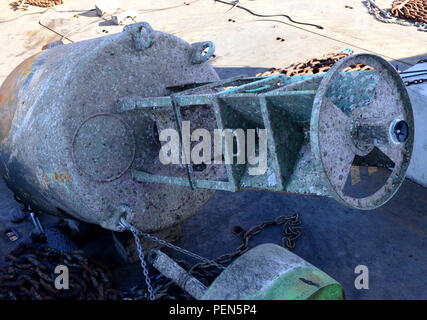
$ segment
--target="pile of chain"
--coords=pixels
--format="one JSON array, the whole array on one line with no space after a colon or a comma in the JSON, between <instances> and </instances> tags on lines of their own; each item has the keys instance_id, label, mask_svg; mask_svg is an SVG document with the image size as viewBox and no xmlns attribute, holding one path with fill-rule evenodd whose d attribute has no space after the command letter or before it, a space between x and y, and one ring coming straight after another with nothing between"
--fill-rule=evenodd
<instances>
[{"instance_id":1,"label":"pile of chain","mask_svg":"<svg viewBox=\"0 0 427 320\"><path fill-rule=\"evenodd\" d=\"M297 76L318 74L329 71L334 64L345 57L352 54L352 52L345 52L341 53L327 53L321 58L313 58L306 61L293 64L285 68L270 68L268 71L256 74L256 76L270 76L280 74L284 74L287 76ZM422 70L418 73L414 72L409 72L415 75L407 76L402 77L406 86L423 83L427 81L427 79L418 79L410 81L404 79L419 75L423 75L427 72L421 73L426 70ZM372 67L361 64L357 64L343 69L343 72L356 71L373 70ZM421 60L416 63L421 63L426 62L425 60ZM401 74L406 74L407 72L401 72ZM427 3L427 1L423 2Z\"/></svg>"},{"instance_id":2,"label":"pile of chain","mask_svg":"<svg viewBox=\"0 0 427 320\"><path fill-rule=\"evenodd\" d=\"M123 300L137 300L153 298L158 299L181 299L189 300L193 298L164 276L156 272L147 275L153 285L122 291L113 288L111 275L107 269L101 265L82 256L81 252L64 252L45 246L24 244L9 253L6 257L6 265L0 272L0 300ZM295 240L302 234L298 214L290 216L280 216L272 221L266 221L245 231L240 226L240 231L234 233L241 238L242 243L235 251L221 256L214 260L209 260L150 235L144 233L140 235L152 241L158 242L167 247L203 261L192 266L186 261L177 261L181 266L208 287L224 269L223 264L228 264L234 259L248 251L250 239L259 234L268 226L282 226L285 234L282 240L282 246L292 250L295 246ZM59 276L55 272L55 268L59 265L67 266L69 273L69 289L56 290L55 285L55 279Z\"/></svg>"},{"instance_id":3,"label":"pile of chain","mask_svg":"<svg viewBox=\"0 0 427 320\"><path fill-rule=\"evenodd\" d=\"M117 300L122 298L122 292L114 289L113 290L111 276L105 267L87 259L78 252L68 253L56 250L46 246L22 245L6 256L7 265L0 272L0 300L64 300L68 299L79 300ZM55 268L59 265L63 265L68 267L69 273L69 289L56 290L54 282L59 274L55 274Z\"/></svg>"},{"instance_id":4,"label":"pile of chain","mask_svg":"<svg viewBox=\"0 0 427 320\"><path fill-rule=\"evenodd\" d=\"M287 67L283 68L271 68L265 72L256 74L256 76L270 76L280 74L284 74L287 76L295 76L310 75L328 72L335 63L353 53L342 52L344 53L336 53L333 52L325 54L322 58L313 58L305 61L292 64ZM350 71L355 71L372 70L372 68L361 64L358 64L344 69L343 72Z\"/></svg>"},{"instance_id":5,"label":"pile of chain","mask_svg":"<svg viewBox=\"0 0 427 320\"><path fill-rule=\"evenodd\" d=\"M391 14L396 17L408 19L419 22L427 24L427 0L398 0L393 2L391 10Z\"/></svg>"},{"instance_id":6,"label":"pile of chain","mask_svg":"<svg viewBox=\"0 0 427 320\"><path fill-rule=\"evenodd\" d=\"M396 24L404 26L415 26L419 28L417 30L427 32L427 22L417 20L422 16L425 20L426 4L425 6L426 1L413 1L417 3L416 7L411 5L412 12L407 6L405 10L404 8L409 2L409 0L399 0L394 2L391 9L386 11L382 9L372 0L368 0L364 2L367 7L369 13L375 17L379 21L385 23L389 23Z\"/></svg>"},{"instance_id":7,"label":"pile of chain","mask_svg":"<svg viewBox=\"0 0 427 320\"><path fill-rule=\"evenodd\" d=\"M28 5L42 7L54 7L52 6L63 4L63 0L25 0L23 1L17 1L10 3L10 5L15 7L19 7L25 4Z\"/></svg>"}]
</instances>

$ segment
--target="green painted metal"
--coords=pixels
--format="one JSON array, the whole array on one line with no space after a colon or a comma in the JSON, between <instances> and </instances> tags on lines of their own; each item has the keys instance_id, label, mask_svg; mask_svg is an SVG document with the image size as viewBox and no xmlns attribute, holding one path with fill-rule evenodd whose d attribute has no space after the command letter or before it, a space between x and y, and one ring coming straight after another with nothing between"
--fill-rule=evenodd
<instances>
[{"instance_id":1,"label":"green painted metal","mask_svg":"<svg viewBox=\"0 0 427 320\"><path fill-rule=\"evenodd\" d=\"M214 281L208 288L187 272L172 259L159 250L152 250L148 255L148 259L160 273L170 279L182 289L197 299L208 300L340 300L344 299L344 292L342 286L333 278L286 249L275 244L267 243L258 246L246 252L230 264Z\"/></svg>"},{"instance_id":2,"label":"green painted metal","mask_svg":"<svg viewBox=\"0 0 427 320\"><path fill-rule=\"evenodd\" d=\"M219 275L203 295L202 300L221 300L226 299L241 300L344 300L344 292L342 286L335 280L325 273L291 252L277 245L268 243L257 246L238 258Z\"/></svg>"},{"instance_id":3,"label":"green painted metal","mask_svg":"<svg viewBox=\"0 0 427 320\"><path fill-rule=\"evenodd\" d=\"M351 115L351 113L354 109L365 105L369 105L375 89L380 77L379 71L373 70L361 72L342 73L337 74L335 79L327 89L325 96L328 98L344 112L348 115ZM358 87L364 88L356 95L348 93Z\"/></svg>"},{"instance_id":4,"label":"green painted metal","mask_svg":"<svg viewBox=\"0 0 427 320\"><path fill-rule=\"evenodd\" d=\"M182 185L198 188L235 191L242 189L258 189L272 191L332 196L344 204L361 209L370 209L385 203L395 192L403 179L412 150L413 132L413 122L411 106L406 91L398 74L386 61L376 56L364 54L349 57L336 64L328 74L291 77L280 75L250 78L238 77L199 85L195 83L174 87L172 96L156 97L126 97L117 101L118 112L160 108L170 108L174 110L178 129L182 118L180 110L187 107L210 106L215 110L217 129L267 129L268 151L268 168L264 175L252 176L248 174L248 165L237 164L235 160L232 165L226 165L228 182L218 181L195 181L191 167L187 165L188 181L165 176L150 177L148 173L133 173L141 181L155 181L159 183ZM400 172L387 183L387 187L381 188L383 196L377 195L360 199L343 196L340 183L348 175L354 156L366 155L356 148L365 145L367 150L371 150L379 135L390 136L388 129L390 118L374 125L366 123L373 120L363 116L364 123L358 124L355 115L357 110L388 110L389 114L406 121L410 128L409 138L404 144L403 156L395 159ZM321 138L319 134L319 117L323 113L332 126L340 126L330 131L343 130L341 141L332 133ZM340 72L346 67L357 63L374 66L375 70L356 72ZM329 166L334 173L328 172L324 162L336 161L340 163L341 153L348 154L348 159L344 157L345 166L334 171L332 162ZM370 136L369 141L349 141L355 138L355 126ZM329 152L339 158L325 158L320 155L321 145L328 146ZM392 153L398 153L388 138L383 143L391 145L383 147ZM396 93L390 92L389 88L396 89ZM327 112L337 112L328 116ZM378 115L371 114L372 119ZM326 107L329 102L330 108Z\"/></svg>"},{"instance_id":5,"label":"green painted metal","mask_svg":"<svg viewBox=\"0 0 427 320\"><path fill-rule=\"evenodd\" d=\"M322 271L313 266L309 266L307 267L302 267L279 276L266 290L257 293L250 299L263 300L344 300L344 291L341 285L332 278Z\"/></svg>"}]
</instances>

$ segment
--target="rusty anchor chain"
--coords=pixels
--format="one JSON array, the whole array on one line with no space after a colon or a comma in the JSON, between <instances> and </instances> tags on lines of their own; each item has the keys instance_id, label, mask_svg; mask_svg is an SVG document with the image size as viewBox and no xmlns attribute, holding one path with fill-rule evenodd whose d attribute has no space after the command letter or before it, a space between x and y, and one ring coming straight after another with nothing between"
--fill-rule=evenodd
<instances>
[{"instance_id":1,"label":"rusty anchor chain","mask_svg":"<svg viewBox=\"0 0 427 320\"><path fill-rule=\"evenodd\" d=\"M34 246L23 244L14 250L6 256L7 265L0 271L0 300L65 300L69 299L78 300L118 300L122 298L123 292L113 288L111 273L107 269L101 265L84 257L80 252L73 252L69 253L44 246ZM67 266L69 273L69 289L65 289L57 290L54 284L56 276L54 268L59 265Z\"/></svg>"},{"instance_id":2,"label":"rusty anchor chain","mask_svg":"<svg viewBox=\"0 0 427 320\"><path fill-rule=\"evenodd\" d=\"M256 74L256 76L270 76L280 74L284 74L289 77L292 76L298 76L318 74L328 72L336 62L352 54L353 53L345 53L347 52L337 53L331 52L326 54L320 58L312 58L302 62L298 62L290 65L284 68L271 68L265 72ZM353 71L357 71L372 70L371 66L366 66L362 64L358 64L354 66L350 66L343 70L345 72Z\"/></svg>"},{"instance_id":3,"label":"rusty anchor chain","mask_svg":"<svg viewBox=\"0 0 427 320\"><path fill-rule=\"evenodd\" d=\"M6 256L7 265L0 272L0 299L15 300L62 300L66 299L89 300L149 299L169 298L167 299L191 299L172 282L161 275L149 276L146 264L144 274L150 286L138 291L132 289L128 292L118 290L113 287L111 275L107 268L86 258L79 252L66 252L39 245L24 245L19 247ZM258 225L251 228L247 231L241 231L242 243L234 252L223 255L214 260L210 260L150 235L143 236L145 238L157 242L167 247L202 261L193 266L184 261L178 261L179 264L205 284L209 285L224 269L223 263L228 263L248 250L249 241L255 236L261 233L266 227L274 225L282 226L286 235L282 240L282 244L289 249L294 248L296 239L301 235L299 215L295 214L291 216L281 216L271 221L265 221ZM67 266L70 272L70 288L66 290L57 290L54 285L56 275L54 271L56 266L61 264Z\"/></svg>"},{"instance_id":4,"label":"rusty anchor chain","mask_svg":"<svg viewBox=\"0 0 427 320\"><path fill-rule=\"evenodd\" d=\"M382 10L373 0L369 0L364 3L368 7L368 12L372 15L379 21L385 23L392 23L405 26L415 26L419 28L417 30L427 32L427 21L426 23L427 15L427 2L424 0L400 0L394 1L390 10L386 11Z\"/></svg>"},{"instance_id":5,"label":"rusty anchor chain","mask_svg":"<svg viewBox=\"0 0 427 320\"><path fill-rule=\"evenodd\" d=\"M249 248L249 241L255 236L261 233L266 227L276 225L274 226L279 226L283 225L285 235L282 239L282 246L288 249L292 249L295 248L295 240L302 235L301 226L301 222L299 219L299 215L296 213L290 216L280 216L273 220L269 221L263 221L262 223L251 228L247 231L242 230L241 232L236 234L241 236L242 240L242 244L233 252L222 255L214 260L217 264L225 264L231 262L235 258L245 253ZM193 268L197 268L205 265L201 263L201 264L193 266Z\"/></svg>"},{"instance_id":6,"label":"rusty anchor chain","mask_svg":"<svg viewBox=\"0 0 427 320\"><path fill-rule=\"evenodd\" d=\"M292 64L287 67L283 68L275 68L273 67L266 71L261 73L256 74L256 76L271 76L279 74L286 74L286 76L297 76L310 75L328 72L332 67L335 63L353 53L332 53L326 53L323 57L319 58L312 58L305 61ZM372 67L361 64L356 64L356 65L348 67L342 70L345 72L358 71L373 70ZM410 81L404 80L404 84L407 86L419 84L427 82L427 78L422 79L418 79ZM426 62L424 60L420 60L418 63ZM402 79L409 78L407 77L402 77ZM405 72L400 73L405 75ZM425 74L424 72L419 75Z\"/></svg>"},{"instance_id":7,"label":"rusty anchor chain","mask_svg":"<svg viewBox=\"0 0 427 320\"><path fill-rule=\"evenodd\" d=\"M24 4L33 6L44 7L48 8L49 7L54 7L52 6L63 4L63 0L26 0L22 1L16 1L9 4L12 6L20 6Z\"/></svg>"},{"instance_id":8,"label":"rusty anchor chain","mask_svg":"<svg viewBox=\"0 0 427 320\"><path fill-rule=\"evenodd\" d=\"M401 18L408 19L426 24L427 24L427 0L398 0L393 2L392 7L390 11L393 16Z\"/></svg>"}]
</instances>

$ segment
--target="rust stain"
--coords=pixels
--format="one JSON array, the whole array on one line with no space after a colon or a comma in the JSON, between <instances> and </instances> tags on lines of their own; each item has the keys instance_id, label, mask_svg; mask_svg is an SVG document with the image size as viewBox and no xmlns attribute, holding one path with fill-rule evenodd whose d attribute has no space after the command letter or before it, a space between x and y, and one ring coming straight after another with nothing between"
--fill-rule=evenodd
<instances>
[{"instance_id":1,"label":"rust stain","mask_svg":"<svg viewBox=\"0 0 427 320\"><path fill-rule=\"evenodd\" d=\"M39 54L39 53L32 56L24 61L11 72L3 83L0 88L0 143L7 136L10 129L11 123L17 108L17 100L18 94L22 80L22 75L28 77L29 73L28 70L31 70L31 66L32 64Z\"/></svg>"},{"instance_id":2,"label":"rust stain","mask_svg":"<svg viewBox=\"0 0 427 320\"><path fill-rule=\"evenodd\" d=\"M48 176L44 173L42 174L43 180L46 184L49 184L51 182Z\"/></svg>"},{"instance_id":3,"label":"rust stain","mask_svg":"<svg viewBox=\"0 0 427 320\"><path fill-rule=\"evenodd\" d=\"M26 33L26 47L27 51L33 50L42 47L48 43L58 40L62 37L56 34L52 35L51 33L45 33L47 32L43 29L39 29L37 30L33 30ZM48 23L48 27L54 29L55 27L55 21L52 21Z\"/></svg>"},{"instance_id":4,"label":"rust stain","mask_svg":"<svg viewBox=\"0 0 427 320\"><path fill-rule=\"evenodd\" d=\"M23 69L21 73L22 75L22 77L18 83L18 84L22 84L27 78L31 73L33 71L32 66L35 59L38 55L40 53L36 54L24 61L25 62L26 62Z\"/></svg>"},{"instance_id":5,"label":"rust stain","mask_svg":"<svg viewBox=\"0 0 427 320\"><path fill-rule=\"evenodd\" d=\"M377 169L379 168L375 167L368 166L368 175L370 175L375 173L379 170Z\"/></svg>"},{"instance_id":6,"label":"rust stain","mask_svg":"<svg viewBox=\"0 0 427 320\"><path fill-rule=\"evenodd\" d=\"M63 173L59 173L55 171L54 172L53 179L59 182L63 183L68 182L68 183L71 182L71 178L67 173L61 174Z\"/></svg>"},{"instance_id":7,"label":"rust stain","mask_svg":"<svg viewBox=\"0 0 427 320\"><path fill-rule=\"evenodd\" d=\"M35 46L43 48L42 49L46 47L46 45L50 43L61 39L61 37L57 35L53 35L48 38L44 38L35 43L34 47Z\"/></svg>"},{"instance_id":8,"label":"rust stain","mask_svg":"<svg viewBox=\"0 0 427 320\"><path fill-rule=\"evenodd\" d=\"M350 171L351 173L351 181L352 185L354 185L360 182L360 167L356 166L352 166Z\"/></svg>"}]
</instances>

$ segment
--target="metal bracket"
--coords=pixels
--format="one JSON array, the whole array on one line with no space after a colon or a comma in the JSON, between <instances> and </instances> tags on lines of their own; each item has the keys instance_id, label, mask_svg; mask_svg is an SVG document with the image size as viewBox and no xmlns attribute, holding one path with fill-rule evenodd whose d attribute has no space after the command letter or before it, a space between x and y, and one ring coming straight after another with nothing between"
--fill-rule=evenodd
<instances>
[{"instance_id":1,"label":"metal bracket","mask_svg":"<svg viewBox=\"0 0 427 320\"><path fill-rule=\"evenodd\" d=\"M267 128L268 136L269 154L268 172L261 176L248 176L246 165L238 164L226 164L228 181L199 180L194 178L192 174L192 168L187 166L188 179L176 177L155 175L138 170L132 170L132 177L139 182L150 182L172 184L191 187L195 189L208 189L225 190L234 192L240 189L265 189L273 191L282 191L288 189L289 192L298 192L303 187L299 184L285 189L286 183L292 172L302 144L303 136L302 130L298 128L309 123L311 108L316 91L312 90L290 91L285 90L286 86L309 78L309 76L288 78L283 75L269 77L237 77L210 83L182 85L183 90L170 96L152 98L132 97L125 97L119 100L117 104L118 112L155 107L168 107L174 109L178 128L180 128L182 107L205 105L213 105L218 129L228 129L243 128L248 129ZM289 142L285 148L280 140L280 132L285 129L295 135L295 139L289 139L293 144ZM305 179L310 185L313 193L325 195L322 188L315 187L319 184ZM277 99L285 101L290 106L274 111ZM215 94L203 94L208 90L215 90L219 88L227 88ZM287 117L294 117L298 123L294 129ZM294 110L291 106L293 102L300 103L299 110ZM303 167L297 177L304 174ZM233 108L228 107L233 104Z\"/></svg>"}]
</instances>

